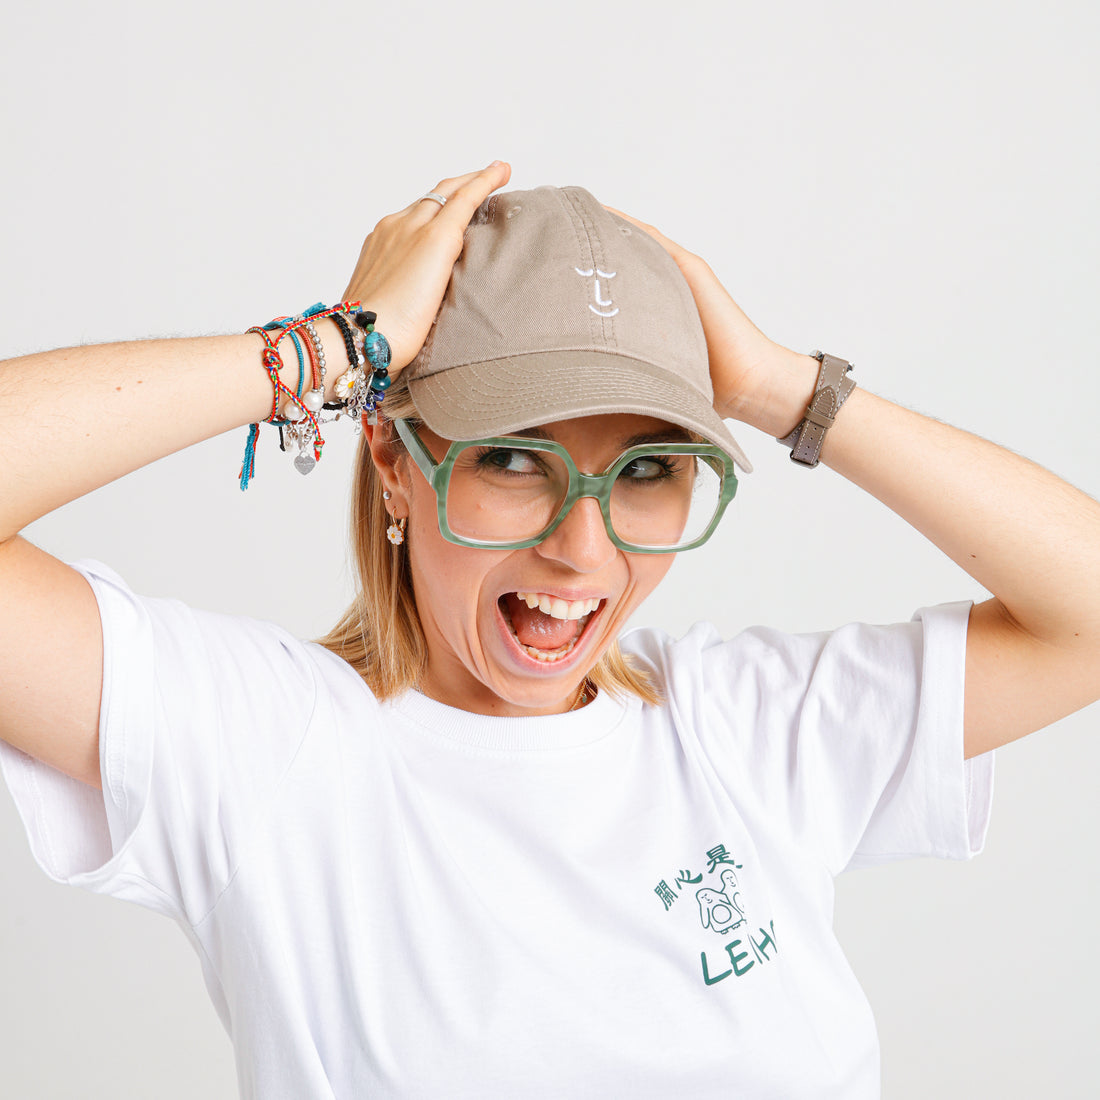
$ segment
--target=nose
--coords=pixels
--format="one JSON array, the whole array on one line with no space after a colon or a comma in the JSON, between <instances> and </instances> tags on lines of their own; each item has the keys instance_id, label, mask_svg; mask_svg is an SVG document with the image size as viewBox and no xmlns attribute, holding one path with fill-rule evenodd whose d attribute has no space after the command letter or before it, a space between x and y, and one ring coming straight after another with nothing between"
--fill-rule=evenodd
<instances>
[{"instance_id":1,"label":"nose","mask_svg":"<svg viewBox=\"0 0 1100 1100\"><path fill-rule=\"evenodd\" d=\"M592 497L582 497L575 502L569 512L555 530L535 548L543 556L561 562L576 572L585 573L594 572L607 565L614 559L619 551L609 538L598 501Z\"/></svg>"}]
</instances>

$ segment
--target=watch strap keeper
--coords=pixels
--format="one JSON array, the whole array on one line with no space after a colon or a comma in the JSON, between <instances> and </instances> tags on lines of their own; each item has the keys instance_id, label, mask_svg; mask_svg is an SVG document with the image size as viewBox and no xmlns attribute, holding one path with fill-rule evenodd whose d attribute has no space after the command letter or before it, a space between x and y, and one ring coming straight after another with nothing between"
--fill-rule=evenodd
<instances>
[{"instance_id":1,"label":"watch strap keeper","mask_svg":"<svg viewBox=\"0 0 1100 1100\"><path fill-rule=\"evenodd\" d=\"M847 376L853 365L838 357L816 350L810 354L820 362L816 387L803 419L787 436L777 439L781 444L791 449L790 457L792 461L811 468L817 465L826 432L832 425L839 410L857 383Z\"/></svg>"}]
</instances>

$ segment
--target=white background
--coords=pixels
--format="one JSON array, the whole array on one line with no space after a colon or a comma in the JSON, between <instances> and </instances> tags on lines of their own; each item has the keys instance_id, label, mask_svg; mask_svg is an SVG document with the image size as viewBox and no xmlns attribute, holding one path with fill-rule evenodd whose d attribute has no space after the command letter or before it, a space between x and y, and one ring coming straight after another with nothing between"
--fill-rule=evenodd
<instances>
[{"instance_id":1,"label":"white background","mask_svg":"<svg viewBox=\"0 0 1100 1100\"><path fill-rule=\"evenodd\" d=\"M362 239L378 219L450 176L503 157L513 163L512 189L577 183L705 256L755 322L784 345L853 359L860 385L1017 449L1096 495L1097 352L1100 8L1092 0L773 3L334 4L65 2L7 5L0 44L3 175L0 179L0 355L110 339L233 332L341 293ZM839 885L837 928L879 1019L886 1097L1086 1097L1100 1092L1096 843L1099 710L1095 707L999 753L994 817L985 854L972 864L909 863L846 877ZM172 923L132 906L53 885L34 867L7 791L0 795L0 1095L15 1097L233 1097L231 1048L206 998L193 952ZM337 430L310 480L294 473L265 430L250 492L237 490L243 430L160 462L45 518L27 533L58 556L102 558L141 592L277 620L306 637L324 632L348 598L344 519L351 440ZM728 632L759 622L795 630L905 619L920 605L983 595L979 587L897 518L826 469L798 471L773 441L742 427L737 434L756 462L716 539L681 561L642 614L674 632L707 615Z\"/></svg>"}]
</instances>

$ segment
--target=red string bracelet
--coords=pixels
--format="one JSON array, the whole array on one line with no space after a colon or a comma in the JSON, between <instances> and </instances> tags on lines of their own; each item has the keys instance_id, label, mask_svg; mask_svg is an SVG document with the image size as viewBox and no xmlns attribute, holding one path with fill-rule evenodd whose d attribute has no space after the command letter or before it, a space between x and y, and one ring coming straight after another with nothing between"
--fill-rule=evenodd
<instances>
[{"instance_id":1,"label":"red string bracelet","mask_svg":"<svg viewBox=\"0 0 1100 1100\"><path fill-rule=\"evenodd\" d=\"M278 317L266 325L249 328L247 332L260 334L264 342L262 364L272 383L273 393L272 410L261 422L290 427L296 434L303 419L308 426L303 431L306 447L312 442L312 458L304 450L294 462L302 473L308 473L320 459L325 442L320 433L319 409L316 414L281 381L280 371L285 367L277 345L292 332L311 327L315 321L338 314L355 314L361 310L361 302L346 301L326 308L320 302L296 317ZM255 473L255 449L260 427L258 422L250 425L239 481L243 492ZM307 333L304 343L309 356L314 390L319 389L321 384L320 357L323 353ZM293 420L278 413L283 396L291 399L291 408L304 414L299 420ZM278 336L272 339L273 331L278 331Z\"/></svg>"}]
</instances>

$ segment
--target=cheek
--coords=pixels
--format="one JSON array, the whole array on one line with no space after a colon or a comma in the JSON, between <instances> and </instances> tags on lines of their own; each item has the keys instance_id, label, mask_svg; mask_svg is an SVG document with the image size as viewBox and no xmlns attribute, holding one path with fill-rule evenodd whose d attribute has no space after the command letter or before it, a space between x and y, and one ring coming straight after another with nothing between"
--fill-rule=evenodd
<instances>
[{"instance_id":1,"label":"cheek","mask_svg":"<svg viewBox=\"0 0 1100 1100\"><path fill-rule=\"evenodd\" d=\"M629 555L632 582L637 596L635 606L648 596L668 573L675 559L675 554L645 555Z\"/></svg>"},{"instance_id":2,"label":"cheek","mask_svg":"<svg viewBox=\"0 0 1100 1100\"><path fill-rule=\"evenodd\" d=\"M601 645L601 652L612 639L618 636L625 627L630 617L644 602L666 575L675 559L675 555L641 555L625 553L628 573L626 584L611 613L605 620L601 630L606 635Z\"/></svg>"},{"instance_id":3,"label":"cheek","mask_svg":"<svg viewBox=\"0 0 1100 1100\"><path fill-rule=\"evenodd\" d=\"M486 576L500 556L494 552L459 546L444 539L438 528L434 497L429 488L426 501L422 496L413 496L409 515L407 549L409 553L418 605L423 613L430 607L437 622L448 625L457 624L475 615Z\"/></svg>"},{"instance_id":4,"label":"cheek","mask_svg":"<svg viewBox=\"0 0 1100 1100\"><path fill-rule=\"evenodd\" d=\"M438 557L449 545L440 535L434 511L434 498L427 503L414 496L411 500L408 521L409 547L414 557Z\"/></svg>"},{"instance_id":5,"label":"cheek","mask_svg":"<svg viewBox=\"0 0 1100 1100\"><path fill-rule=\"evenodd\" d=\"M404 485L408 510L409 550L414 562L418 562L428 570L441 567L449 549L458 549L443 539L439 531L436 515L436 497L419 473L414 471L415 476L408 477Z\"/></svg>"},{"instance_id":6,"label":"cheek","mask_svg":"<svg viewBox=\"0 0 1100 1100\"><path fill-rule=\"evenodd\" d=\"M629 578L627 588L606 627L612 634L617 635L625 626L631 615L639 608L667 574L676 555L638 555L629 553L625 555L628 560Z\"/></svg>"},{"instance_id":7,"label":"cheek","mask_svg":"<svg viewBox=\"0 0 1100 1100\"><path fill-rule=\"evenodd\" d=\"M452 605L453 596L468 589L467 566L461 553L462 548L448 542L440 534L433 510L420 507L414 502L409 518L407 546L419 601L425 598L435 606Z\"/></svg>"}]
</instances>

